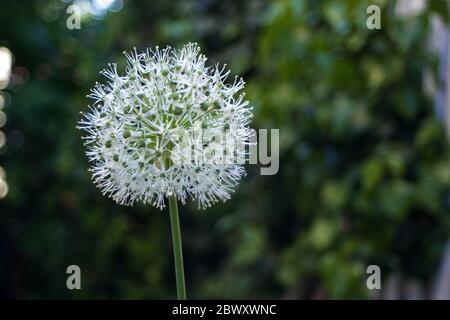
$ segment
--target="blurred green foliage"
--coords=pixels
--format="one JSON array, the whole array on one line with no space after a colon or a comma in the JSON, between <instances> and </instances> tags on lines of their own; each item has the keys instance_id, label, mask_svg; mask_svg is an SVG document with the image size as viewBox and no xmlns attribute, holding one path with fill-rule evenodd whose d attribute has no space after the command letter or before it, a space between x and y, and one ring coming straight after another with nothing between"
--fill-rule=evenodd
<instances>
[{"instance_id":1,"label":"blurred green foliage","mask_svg":"<svg viewBox=\"0 0 450 320\"><path fill-rule=\"evenodd\" d=\"M126 2L121 10L97 19L88 16L83 19L81 30L67 30L66 3L59 1L0 2L0 45L9 47L15 57L16 83L8 89L7 126L8 143L0 159L11 189L6 199L0 201L0 297L20 298L174 298L175 291L168 213L147 206L122 207L103 197L90 181L79 132L75 129L79 110L86 110L88 89L101 78L98 73L109 61L122 61L121 51L150 46L178 46L189 41L198 41L212 64L219 61L228 64L232 71L243 76L247 83L247 96L254 107L256 128L280 128L280 172L274 176L260 176L258 167L252 166L233 198L204 212L189 204L181 208L181 217L188 296L192 298L369 298L369 292L365 286L366 266L380 264L384 278L390 272L400 272L412 278L428 281L435 273L450 230L450 178L449 145L442 123L435 117L432 100L423 93L423 77L427 69L437 73L437 59L425 50L431 15L438 14L448 21L447 9L431 1L425 11L411 19L393 15L394 1L329 0L227 1L208 0ZM367 30L366 25L366 7L375 2L382 8L382 30ZM69 291L66 287L66 266L78 264L82 270L82 291Z\"/></svg>"}]
</instances>

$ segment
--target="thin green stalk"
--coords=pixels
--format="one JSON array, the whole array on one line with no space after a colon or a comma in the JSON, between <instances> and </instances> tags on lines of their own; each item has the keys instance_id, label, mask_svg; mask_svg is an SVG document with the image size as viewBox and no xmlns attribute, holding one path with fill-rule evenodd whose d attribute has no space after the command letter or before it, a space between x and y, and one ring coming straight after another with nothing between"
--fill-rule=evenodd
<instances>
[{"instance_id":1,"label":"thin green stalk","mask_svg":"<svg viewBox=\"0 0 450 320\"><path fill-rule=\"evenodd\" d=\"M169 206L170 216L172 235L174 256L176 277L177 293L178 300L186 300L186 291L185 286L184 271L182 249L182 245L180 227L178 209L177 201L175 195L171 195L173 196L169 196Z\"/></svg>"}]
</instances>

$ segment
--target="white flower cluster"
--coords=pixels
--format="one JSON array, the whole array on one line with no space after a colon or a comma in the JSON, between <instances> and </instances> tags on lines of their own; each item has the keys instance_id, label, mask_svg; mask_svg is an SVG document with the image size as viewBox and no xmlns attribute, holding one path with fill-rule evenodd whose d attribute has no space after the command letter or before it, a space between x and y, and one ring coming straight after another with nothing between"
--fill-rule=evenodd
<instances>
[{"instance_id":1,"label":"white flower cluster","mask_svg":"<svg viewBox=\"0 0 450 320\"><path fill-rule=\"evenodd\" d=\"M89 111L83 114L78 127L85 132L84 140L91 165L92 179L105 195L124 205L131 205L136 202L150 203L160 208L164 207L165 198L174 194L183 204L189 196L197 201L200 208L205 208L218 201L228 199L236 184L245 173L242 163L248 153L246 148L232 148L234 161L207 161L203 158L194 157L188 161L173 161L176 150L194 150L216 143L214 134L204 135L200 141L190 135L197 127L210 132L226 132L225 136L239 146L249 145L251 133L249 126L252 113L243 93L237 94L244 86L243 79L236 79L231 83L226 82L229 72L219 66L209 67L205 65L206 59L197 44L188 43L178 51L170 48L150 50L142 53L125 53L127 65L124 75L118 75L117 64L109 64L109 68L100 72L108 79L106 84L97 84L88 97L95 100Z\"/></svg>"}]
</instances>

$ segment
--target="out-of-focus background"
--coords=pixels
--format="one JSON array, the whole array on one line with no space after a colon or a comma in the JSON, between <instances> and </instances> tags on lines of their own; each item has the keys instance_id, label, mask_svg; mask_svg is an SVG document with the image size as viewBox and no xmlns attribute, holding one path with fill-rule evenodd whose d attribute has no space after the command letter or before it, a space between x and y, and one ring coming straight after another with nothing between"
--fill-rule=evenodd
<instances>
[{"instance_id":1,"label":"out-of-focus background","mask_svg":"<svg viewBox=\"0 0 450 320\"><path fill-rule=\"evenodd\" d=\"M180 208L187 287L189 298L253 298L298 299L352 298L393 299L450 298L450 171L449 132L450 107L448 1L275 0L127 1L116 0L42 1L0 1L0 8L0 254L0 298L137 298L175 298L175 285L168 213L149 206L122 207L103 197L91 182L79 131L74 128L81 112L91 102L85 97L108 62L123 62L122 51L156 45L178 47L189 41L198 42L211 63L222 62L247 81L246 94L254 108L254 128L280 128L280 171L274 176L260 176L258 165L248 166L248 174L230 201L199 212L193 203ZM366 286L366 267L375 264L381 267L382 289L370 291ZM82 270L81 290L66 289L66 267L75 264ZM367 6L377 4L381 10L381 29L367 29ZM67 7L76 4L81 11L81 28L69 30Z\"/></svg>"}]
</instances>

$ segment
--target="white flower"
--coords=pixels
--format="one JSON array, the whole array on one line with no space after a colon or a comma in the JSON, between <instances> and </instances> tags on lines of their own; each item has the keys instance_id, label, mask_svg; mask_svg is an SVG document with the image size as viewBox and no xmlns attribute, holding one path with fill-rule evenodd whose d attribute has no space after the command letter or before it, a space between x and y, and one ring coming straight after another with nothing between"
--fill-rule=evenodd
<instances>
[{"instance_id":1,"label":"white flower","mask_svg":"<svg viewBox=\"0 0 450 320\"><path fill-rule=\"evenodd\" d=\"M242 163L248 154L245 146L249 146L251 132L249 125L252 114L243 93L237 94L244 86L243 79L236 79L231 83L226 82L229 72L219 66L209 67L205 65L206 59L196 44L189 43L179 51L169 48L152 50L141 53L125 53L127 65L124 75L118 75L117 64L109 64L109 68L100 72L108 79L106 84L97 84L88 97L95 100L88 113L82 113L83 117L78 127L85 132L86 153L91 164L92 179L102 192L120 204L129 205L139 201L152 204L160 208L164 207L164 198L174 194L183 204L189 196L197 200L199 207L207 207L220 200L224 201L228 199L236 184L245 173ZM216 145L221 145L228 150L230 144L236 147L231 151L234 161L212 161L210 157L198 157L198 151ZM213 137L224 131L225 143L221 144ZM195 138L196 128L208 133L199 140ZM186 151L190 156L193 149L194 157L186 161Z\"/></svg>"}]
</instances>

